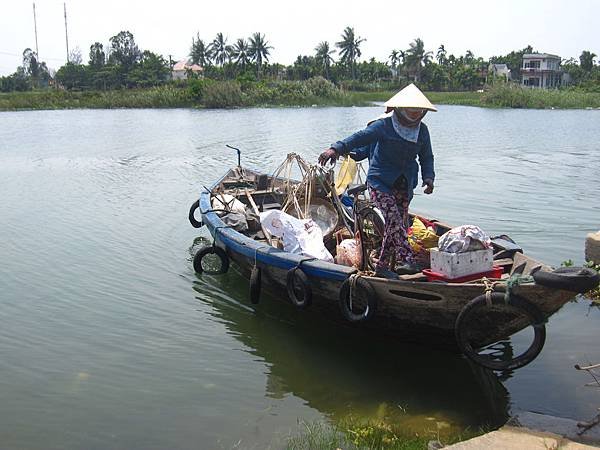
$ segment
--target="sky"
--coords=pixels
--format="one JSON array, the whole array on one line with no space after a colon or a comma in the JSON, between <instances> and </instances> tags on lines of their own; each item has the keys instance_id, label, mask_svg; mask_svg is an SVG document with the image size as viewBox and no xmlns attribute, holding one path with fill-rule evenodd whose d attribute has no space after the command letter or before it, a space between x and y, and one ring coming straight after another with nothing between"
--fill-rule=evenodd
<instances>
[{"instance_id":1,"label":"sky","mask_svg":"<svg viewBox=\"0 0 600 450\"><path fill-rule=\"evenodd\" d=\"M346 26L354 27L355 34L367 40L361 45L362 60L374 57L379 61L387 61L392 49L406 49L416 37L423 39L426 49L435 52L442 43L449 54L462 55L469 49L477 56L488 58L532 45L536 51L556 54L564 58L578 57L584 49L600 55L600 0L504 0L500 1L450 0L434 0L381 2L351 0L251 1L246 0L208 1L171 0L160 2L133 0L105 0L101 2L86 0L37 0L36 7L39 57L51 68L57 69L66 62L66 49L63 6L66 2L70 50L79 47L85 64L88 60L89 46L98 41L107 47L110 37L123 30L131 31L140 49L152 51L177 60L187 58L192 39L197 33L207 44L221 31L232 43L257 31L263 33L272 48L270 61L289 65L300 55L313 55L318 42L328 41L332 48ZM0 75L12 74L22 62L22 52L28 47L35 50L33 3L21 0L0 0Z\"/></svg>"}]
</instances>

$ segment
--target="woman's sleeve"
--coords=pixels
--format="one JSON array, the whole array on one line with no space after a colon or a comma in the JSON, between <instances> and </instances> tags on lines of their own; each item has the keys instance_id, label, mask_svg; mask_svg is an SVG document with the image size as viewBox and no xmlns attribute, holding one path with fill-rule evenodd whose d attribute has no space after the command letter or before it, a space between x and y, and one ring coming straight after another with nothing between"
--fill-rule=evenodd
<instances>
[{"instance_id":1,"label":"woman's sleeve","mask_svg":"<svg viewBox=\"0 0 600 450\"><path fill-rule=\"evenodd\" d=\"M378 123L357 132L346 138L331 145L331 146L339 155L346 155L352 150L361 147L365 147L377 141L381 132L381 127Z\"/></svg>"},{"instance_id":2,"label":"woman's sleeve","mask_svg":"<svg viewBox=\"0 0 600 450\"><path fill-rule=\"evenodd\" d=\"M434 162L434 155L433 155L430 137L428 130L425 126L422 131L425 131L422 145L418 155L421 168L421 172L422 180L431 179L432 181L435 179Z\"/></svg>"},{"instance_id":3,"label":"woman's sleeve","mask_svg":"<svg viewBox=\"0 0 600 450\"><path fill-rule=\"evenodd\" d=\"M354 160L358 162L363 160L369 158L371 149L374 145L369 145L367 146L362 147L352 150L349 154L349 156Z\"/></svg>"}]
</instances>

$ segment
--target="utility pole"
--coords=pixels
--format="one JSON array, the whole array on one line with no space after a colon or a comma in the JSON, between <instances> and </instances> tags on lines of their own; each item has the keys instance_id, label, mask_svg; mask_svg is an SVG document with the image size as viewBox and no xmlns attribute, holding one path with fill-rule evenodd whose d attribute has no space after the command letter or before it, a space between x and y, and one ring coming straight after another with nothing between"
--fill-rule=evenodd
<instances>
[{"instance_id":1,"label":"utility pole","mask_svg":"<svg viewBox=\"0 0 600 450\"><path fill-rule=\"evenodd\" d=\"M35 5L35 1L33 4L34 28L35 35L36 49L36 57L38 61L40 60L39 55L38 44L37 31L36 12Z\"/></svg>"},{"instance_id":2,"label":"utility pole","mask_svg":"<svg viewBox=\"0 0 600 450\"><path fill-rule=\"evenodd\" d=\"M69 63L69 48L68 37L67 22L66 3L63 3L64 8L64 12L65 30L66 45L67 57L67 63Z\"/></svg>"}]
</instances>

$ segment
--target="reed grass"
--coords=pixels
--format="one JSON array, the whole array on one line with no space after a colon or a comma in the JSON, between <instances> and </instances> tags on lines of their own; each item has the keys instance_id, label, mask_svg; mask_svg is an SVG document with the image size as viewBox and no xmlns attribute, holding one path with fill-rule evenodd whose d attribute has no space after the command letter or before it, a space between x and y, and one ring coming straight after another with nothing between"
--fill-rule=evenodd
<instances>
[{"instance_id":1,"label":"reed grass","mask_svg":"<svg viewBox=\"0 0 600 450\"><path fill-rule=\"evenodd\" d=\"M67 91L50 89L22 92L0 93L0 110L64 109L83 108L161 108L192 107L225 108L262 106L271 107L306 106L364 106L385 101L394 95L395 91L342 91L323 78L315 78L306 81L242 83L233 81L196 80L190 83L177 85L173 84L145 89L129 89L106 91ZM487 92L426 92L433 104L442 104L493 107L524 108L600 108L600 93L586 92L578 90L547 90L523 88L512 84L500 84L491 87Z\"/></svg>"},{"instance_id":2,"label":"reed grass","mask_svg":"<svg viewBox=\"0 0 600 450\"><path fill-rule=\"evenodd\" d=\"M499 84L492 87L482 95L481 102L482 106L517 108L548 109L569 109L600 108L600 93L588 92L575 89L533 89L511 84Z\"/></svg>"}]
</instances>

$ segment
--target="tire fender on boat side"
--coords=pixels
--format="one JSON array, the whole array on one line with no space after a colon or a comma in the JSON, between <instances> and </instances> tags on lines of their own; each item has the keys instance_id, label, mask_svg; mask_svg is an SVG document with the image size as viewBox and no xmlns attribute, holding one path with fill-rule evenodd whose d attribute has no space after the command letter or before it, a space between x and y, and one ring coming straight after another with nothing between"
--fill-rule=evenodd
<instances>
[{"instance_id":1,"label":"tire fender on boat side","mask_svg":"<svg viewBox=\"0 0 600 450\"><path fill-rule=\"evenodd\" d=\"M249 283L249 294L251 303L255 305L259 303L260 298L261 284L261 280L262 276L261 269L255 265L251 271Z\"/></svg>"},{"instance_id":2,"label":"tire fender on boat side","mask_svg":"<svg viewBox=\"0 0 600 450\"><path fill-rule=\"evenodd\" d=\"M469 341L468 336L468 327L469 319L474 320L488 307L488 300L485 294L479 295L465 305L459 314L455 323L455 336L460 349L469 359L486 368L499 371L512 370L525 366L535 359L541 351L544 345L546 336L545 321L543 315L536 306L519 296L511 294L507 304L504 293L494 292L490 294L489 306L501 306L505 305L528 317L529 324L534 328L534 335L532 343L525 352L509 360L495 360L479 354Z\"/></svg>"},{"instance_id":3,"label":"tire fender on boat side","mask_svg":"<svg viewBox=\"0 0 600 450\"><path fill-rule=\"evenodd\" d=\"M198 221L195 217L195 211L200 208L199 207L199 200L196 200L191 206L189 212L188 218L191 224L194 228L199 228L203 226L203 222L202 221Z\"/></svg>"},{"instance_id":4,"label":"tire fender on boat side","mask_svg":"<svg viewBox=\"0 0 600 450\"><path fill-rule=\"evenodd\" d=\"M535 272L532 276L537 284L548 287L565 290L577 293L585 293L595 288L600 281L600 277L596 271L592 269L584 267L562 267L550 272L540 270Z\"/></svg>"},{"instance_id":5,"label":"tire fender on boat side","mask_svg":"<svg viewBox=\"0 0 600 450\"><path fill-rule=\"evenodd\" d=\"M355 280L355 285L354 289L363 289L366 295L367 306L363 312L357 313L352 310L351 303L351 286L353 282L352 276L344 281L341 286L339 296L339 306L343 317L350 322L355 323L369 320L375 314L377 307L377 297L375 291L369 282L360 277Z\"/></svg>"},{"instance_id":6,"label":"tire fender on boat side","mask_svg":"<svg viewBox=\"0 0 600 450\"><path fill-rule=\"evenodd\" d=\"M286 289L291 302L297 307L301 309L307 309L312 303L312 289L308 278L301 267L294 267L287 272L286 281ZM300 299L297 294L297 293L301 294Z\"/></svg>"},{"instance_id":7,"label":"tire fender on boat side","mask_svg":"<svg viewBox=\"0 0 600 450\"><path fill-rule=\"evenodd\" d=\"M202 248L198 251L194 257L193 262L193 266L196 273L200 274L205 273L210 275L214 275L223 274L227 272L230 264L229 258L225 251L221 248L213 245L214 246L206 246ZM202 266L202 259L206 256L212 254L216 255L220 259L220 264L218 269L204 269Z\"/></svg>"}]
</instances>

